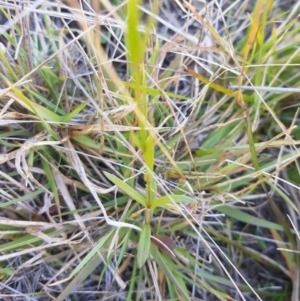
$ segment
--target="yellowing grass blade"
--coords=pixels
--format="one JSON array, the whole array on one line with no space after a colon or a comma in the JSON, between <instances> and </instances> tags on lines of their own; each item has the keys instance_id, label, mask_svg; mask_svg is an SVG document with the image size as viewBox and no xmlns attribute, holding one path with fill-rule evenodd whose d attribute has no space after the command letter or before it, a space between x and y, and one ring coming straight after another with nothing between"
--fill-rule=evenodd
<instances>
[{"instance_id":1,"label":"yellowing grass blade","mask_svg":"<svg viewBox=\"0 0 300 301\"><path fill-rule=\"evenodd\" d=\"M238 92L225 88L222 86L210 81L210 80L197 73L191 69L186 66L183 66L186 71L191 75L196 78L203 83L207 85L215 90L224 94L230 97L237 98L238 96ZM243 95L243 98L246 100L250 101L250 97L247 95Z\"/></svg>"}]
</instances>

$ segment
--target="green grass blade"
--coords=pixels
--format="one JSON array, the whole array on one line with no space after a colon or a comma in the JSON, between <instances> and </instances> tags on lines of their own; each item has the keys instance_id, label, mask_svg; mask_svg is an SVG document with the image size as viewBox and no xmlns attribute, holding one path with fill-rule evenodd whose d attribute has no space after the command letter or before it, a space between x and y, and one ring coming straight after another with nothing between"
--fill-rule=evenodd
<instances>
[{"instance_id":1,"label":"green grass blade","mask_svg":"<svg viewBox=\"0 0 300 301\"><path fill-rule=\"evenodd\" d=\"M82 103L78 106L71 112L64 117L62 118L62 122L67 122L69 121L78 115L86 106L88 102L86 101Z\"/></svg>"},{"instance_id":2,"label":"green grass blade","mask_svg":"<svg viewBox=\"0 0 300 301\"><path fill-rule=\"evenodd\" d=\"M191 300L189 294L185 285L183 281L178 281L178 279L175 275L170 264L163 255L159 252L157 247L155 246L151 246L151 253L156 261L167 277L172 283L176 290L181 296L182 300Z\"/></svg>"},{"instance_id":3,"label":"green grass blade","mask_svg":"<svg viewBox=\"0 0 300 301\"><path fill-rule=\"evenodd\" d=\"M235 219L243 222L247 224L250 224L258 226L269 229L273 229L281 231L283 231L283 227L275 223L255 217L244 212L238 209L231 206L225 206L227 205L223 206L217 206L215 209L220 212L225 214Z\"/></svg>"},{"instance_id":4,"label":"green grass blade","mask_svg":"<svg viewBox=\"0 0 300 301\"><path fill-rule=\"evenodd\" d=\"M154 200L152 203L151 208L153 209L157 207L167 205L169 204L173 204L173 202L178 203L182 203L195 204L196 202L193 198L183 195L167 195Z\"/></svg>"},{"instance_id":5,"label":"green grass blade","mask_svg":"<svg viewBox=\"0 0 300 301\"><path fill-rule=\"evenodd\" d=\"M73 271L70 275L69 278L71 278L79 272L97 253L103 245L111 235L111 233L108 233L108 234L104 236L100 239L98 243L88 254L80 263Z\"/></svg>"},{"instance_id":6,"label":"green grass blade","mask_svg":"<svg viewBox=\"0 0 300 301\"><path fill-rule=\"evenodd\" d=\"M121 190L130 197L139 203L144 207L146 208L147 207L147 203L145 198L139 193L131 187L125 182L119 179L119 178L114 175L107 172L104 172L107 178L112 182Z\"/></svg>"},{"instance_id":7,"label":"green grass blade","mask_svg":"<svg viewBox=\"0 0 300 301\"><path fill-rule=\"evenodd\" d=\"M142 232L141 232L137 250L137 264L139 268L143 267L149 255L151 240L151 229L150 225L146 224L144 224L142 228Z\"/></svg>"}]
</instances>

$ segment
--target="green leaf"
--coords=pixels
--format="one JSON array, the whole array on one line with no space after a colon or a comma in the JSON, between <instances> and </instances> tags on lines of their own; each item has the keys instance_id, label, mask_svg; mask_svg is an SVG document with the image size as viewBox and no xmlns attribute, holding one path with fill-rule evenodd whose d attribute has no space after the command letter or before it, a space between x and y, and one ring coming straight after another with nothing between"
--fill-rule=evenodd
<instances>
[{"instance_id":1,"label":"green leaf","mask_svg":"<svg viewBox=\"0 0 300 301\"><path fill-rule=\"evenodd\" d=\"M133 141L136 147L136 148L141 149L142 149L142 144L140 139L138 135L134 133L133 132L132 137Z\"/></svg>"},{"instance_id":2,"label":"green leaf","mask_svg":"<svg viewBox=\"0 0 300 301\"><path fill-rule=\"evenodd\" d=\"M218 149L214 148L204 149L201 148L195 151L195 152L197 156L206 156L216 154L220 154L222 151L222 149Z\"/></svg>"},{"instance_id":3,"label":"green leaf","mask_svg":"<svg viewBox=\"0 0 300 301\"><path fill-rule=\"evenodd\" d=\"M83 260L79 262L80 268L76 267L76 274L74 270L68 278L68 279L74 277L68 284L61 292L59 296L54 300L59 301L64 301L68 296L74 292L78 286L80 284L84 283L85 279L90 276L93 272L102 262L105 264L107 263L106 259L108 255L107 251L111 243L112 238L116 233L115 229L112 229L109 233L103 236L99 241L99 242ZM118 232L118 236L121 242L128 229L122 229Z\"/></svg>"},{"instance_id":4,"label":"green leaf","mask_svg":"<svg viewBox=\"0 0 300 301\"><path fill-rule=\"evenodd\" d=\"M77 136L72 137L72 139L85 146L90 148L97 149L99 150L100 146L101 145L89 137L85 135L79 135Z\"/></svg>"},{"instance_id":5,"label":"green leaf","mask_svg":"<svg viewBox=\"0 0 300 301\"><path fill-rule=\"evenodd\" d=\"M44 120L56 122L60 122L62 118L61 117L50 110L32 101L23 94L20 90L15 87L9 82L7 81L8 86L9 86L14 93L20 98L18 99L17 99L22 106L26 108L37 116L41 121L44 125L46 125L45 124Z\"/></svg>"},{"instance_id":6,"label":"green leaf","mask_svg":"<svg viewBox=\"0 0 300 301\"><path fill-rule=\"evenodd\" d=\"M195 71L185 66L184 65L185 70L191 75L203 83L207 85L213 89L222 93L228 96L236 98L239 96L237 91L234 91L226 88L220 85L219 85L212 81L195 72ZM251 101L251 97L249 95L243 94L243 99L247 101Z\"/></svg>"},{"instance_id":7,"label":"green leaf","mask_svg":"<svg viewBox=\"0 0 300 301\"><path fill-rule=\"evenodd\" d=\"M38 104L33 102L24 95L20 90L15 87L8 81L7 80L7 84L16 95L19 98L14 100L16 100L24 107L36 115L40 120L46 130L57 140L59 140L57 135L50 126L45 120L52 121L60 122L61 121L61 117L52 112L46 108L45 108Z\"/></svg>"},{"instance_id":8,"label":"green leaf","mask_svg":"<svg viewBox=\"0 0 300 301\"><path fill-rule=\"evenodd\" d=\"M31 100L33 98L37 100L39 100L41 105L48 108L50 110L51 110L60 116L65 116L66 114L65 110L61 108L57 105L54 103L53 103L38 93L32 90L28 89L25 90L29 93L31 94L29 95L33 97L31 98L30 96Z\"/></svg>"},{"instance_id":9,"label":"green leaf","mask_svg":"<svg viewBox=\"0 0 300 301\"><path fill-rule=\"evenodd\" d=\"M112 182L121 190L130 197L139 203L144 207L146 208L147 207L147 203L145 197L144 197L133 188L131 187L125 182L121 180L117 177L114 175L107 172L104 172L107 178Z\"/></svg>"},{"instance_id":10,"label":"green leaf","mask_svg":"<svg viewBox=\"0 0 300 301\"><path fill-rule=\"evenodd\" d=\"M71 120L72 119L84 109L87 104L87 101L84 102L78 106L71 112L62 119L62 122L67 122Z\"/></svg>"},{"instance_id":11,"label":"green leaf","mask_svg":"<svg viewBox=\"0 0 300 301\"><path fill-rule=\"evenodd\" d=\"M278 224L261 219L246 213L238 209L229 206L223 205L225 206L217 206L215 209L220 212L225 214L237 220L239 220L245 223L254 225L260 227L266 228L269 229L273 229L281 231L283 231L283 227Z\"/></svg>"},{"instance_id":12,"label":"green leaf","mask_svg":"<svg viewBox=\"0 0 300 301\"><path fill-rule=\"evenodd\" d=\"M62 79L57 76L50 68L44 65L40 68L37 71L40 76L45 82L45 84L49 91L53 99L59 99L59 93L56 85L62 82Z\"/></svg>"},{"instance_id":13,"label":"green leaf","mask_svg":"<svg viewBox=\"0 0 300 301\"><path fill-rule=\"evenodd\" d=\"M32 199L39 195L40 194L44 193L47 190L45 189L49 189L49 184L48 184L43 187L36 190L30 193L24 195L24 196L14 199L13 199L9 201L0 203L0 208L6 208L15 204L20 203L27 200Z\"/></svg>"},{"instance_id":14,"label":"green leaf","mask_svg":"<svg viewBox=\"0 0 300 301\"><path fill-rule=\"evenodd\" d=\"M148 257L150 251L151 237L151 228L149 224L145 224L144 226L143 224L142 230L139 241L137 251L137 264L140 269L145 263Z\"/></svg>"},{"instance_id":15,"label":"green leaf","mask_svg":"<svg viewBox=\"0 0 300 301\"><path fill-rule=\"evenodd\" d=\"M54 177L54 176L51 170L50 165L48 162L51 160L49 154L49 153L43 151L43 158L41 155L41 161L45 175L48 181L50 188L50 189L53 194L56 206L57 206L58 213L59 217L61 215L60 202L58 190ZM43 159L46 158L47 158L47 160Z\"/></svg>"},{"instance_id":16,"label":"green leaf","mask_svg":"<svg viewBox=\"0 0 300 301\"><path fill-rule=\"evenodd\" d=\"M112 232L109 232L108 234L101 238L96 246L86 255L84 259L82 259L75 269L72 272L69 277L70 279L72 278L94 257L101 248L106 241L111 236Z\"/></svg>"},{"instance_id":17,"label":"green leaf","mask_svg":"<svg viewBox=\"0 0 300 301\"><path fill-rule=\"evenodd\" d=\"M36 244L40 244L44 241L41 238L34 236L30 234L22 234L22 236L18 237L13 240L6 243L0 245L0 252L6 253L7 252L18 249L24 249L30 247L31 247ZM60 234L70 230L71 226L66 226L61 229L57 230L45 230L43 233L51 237L55 237Z\"/></svg>"},{"instance_id":18,"label":"green leaf","mask_svg":"<svg viewBox=\"0 0 300 301\"><path fill-rule=\"evenodd\" d=\"M0 280L4 279L6 276L10 276L14 275L15 271L14 269L8 268L2 268L4 269L0 269Z\"/></svg>"},{"instance_id":19,"label":"green leaf","mask_svg":"<svg viewBox=\"0 0 300 301\"><path fill-rule=\"evenodd\" d=\"M153 201L151 205L151 209L161 206L169 204L173 204L172 200L176 203L186 203L195 204L196 202L194 199L184 195L168 195L159 198Z\"/></svg>"},{"instance_id":20,"label":"green leaf","mask_svg":"<svg viewBox=\"0 0 300 301\"><path fill-rule=\"evenodd\" d=\"M166 95L170 97L170 98L174 98L182 100L189 100L189 98L185 96L177 94L170 92L164 91L162 92L161 90L149 87L142 85L140 85L140 87L141 91L151 95L154 96L162 96ZM137 87L135 83L130 83L122 81L117 81L116 79L116 84L118 84L128 88L136 89ZM149 63L148 65L150 66L154 66Z\"/></svg>"},{"instance_id":21,"label":"green leaf","mask_svg":"<svg viewBox=\"0 0 300 301\"><path fill-rule=\"evenodd\" d=\"M154 155L155 157L154 150L154 142L152 137L150 136L148 136L146 142L146 150L144 154L145 162L147 167L152 171L153 171L154 165ZM151 174L148 175L152 178Z\"/></svg>"},{"instance_id":22,"label":"green leaf","mask_svg":"<svg viewBox=\"0 0 300 301\"><path fill-rule=\"evenodd\" d=\"M174 266L172 262L172 259L170 258L165 254L159 252L157 247L152 245L151 249L151 253L159 266L165 274L170 281L171 281L177 292L181 295L182 299L179 300L191 300L185 284L182 278L178 272L177 274L174 270Z\"/></svg>"},{"instance_id":23,"label":"green leaf","mask_svg":"<svg viewBox=\"0 0 300 301\"><path fill-rule=\"evenodd\" d=\"M141 40L140 33L138 28L140 20L141 14L139 9L138 6L141 2L138 0L130 0L127 2L127 6L128 20L127 18L128 25L128 29L126 37L127 39L127 44L129 55L130 60L132 63L133 67L137 67L137 63L138 65L142 60L145 47L145 45L142 45Z\"/></svg>"},{"instance_id":24,"label":"green leaf","mask_svg":"<svg viewBox=\"0 0 300 301\"><path fill-rule=\"evenodd\" d=\"M48 121L57 122L61 122L61 117L48 109L36 103L32 103L35 108L36 109L32 112L36 113L37 111L37 115L42 118Z\"/></svg>"},{"instance_id":25,"label":"green leaf","mask_svg":"<svg viewBox=\"0 0 300 301\"><path fill-rule=\"evenodd\" d=\"M72 140L74 140L83 145L90 148L94 149L99 150L101 146L100 147L100 143L97 142L89 137L85 135L80 135L72 137ZM113 153L115 154L117 152L113 152L113 150L108 147L104 145L103 150L104 151L107 153Z\"/></svg>"}]
</instances>

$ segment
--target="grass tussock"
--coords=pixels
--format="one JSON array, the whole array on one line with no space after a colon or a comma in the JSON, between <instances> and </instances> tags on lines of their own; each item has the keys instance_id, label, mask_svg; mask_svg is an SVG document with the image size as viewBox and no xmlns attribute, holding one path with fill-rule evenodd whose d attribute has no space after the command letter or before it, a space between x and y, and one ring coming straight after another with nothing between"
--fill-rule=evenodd
<instances>
[{"instance_id":1,"label":"grass tussock","mask_svg":"<svg viewBox=\"0 0 300 301\"><path fill-rule=\"evenodd\" d=\"M300 41L299 4L273 0L239 1L128 1L1 1L0 94L0 240L0 299L9 300L294 300L300 299L299 176L299 87Z\"/></svg>"}]
</instances>

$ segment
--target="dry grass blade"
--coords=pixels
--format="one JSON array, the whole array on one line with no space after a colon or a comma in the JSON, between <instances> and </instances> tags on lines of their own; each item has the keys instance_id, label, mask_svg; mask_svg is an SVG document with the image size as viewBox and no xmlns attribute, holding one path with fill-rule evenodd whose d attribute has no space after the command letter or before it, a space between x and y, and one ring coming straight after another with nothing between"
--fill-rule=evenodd
<instances>
[{"instance_id":1,"label":"dry grass blade","mask_svg":"<svg viewBox=\"0 0 300 301\"><path fill-rule=\"evenodd\" d=\"M298 230L300 178L299 86L299 4L279 0L229 1L114 0L12 1L4 0L0 8L0 284L2 298L39 301L50 300L123 300L294 300L299 300L300 265L299 260L300 235Z\"/></svg>"},{"instance_id":2,"label":"dry grass blade","mask_svg":"<svg viewBox=\"0 0 300 301\"><path fill-rule=\"evenodd\" d=\"M67 155L70 163L76 171L78 174L83 183L84 183L91 193L102 211L105 220L108 225L116 227L125 227L135 229L139 231L140 231L140 228L134 225L122 222L114 221L110 219L107 215L106 211L94 188L92 184L89 180L87 176L83 165L70 140L65 141L65 145L68 151L67 150ZM106 193L111 191L115 189L113 186L111 189L104 190L103 192Z\"/></svg>"}]
</instances>

